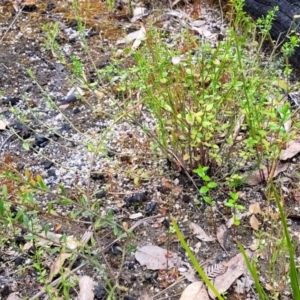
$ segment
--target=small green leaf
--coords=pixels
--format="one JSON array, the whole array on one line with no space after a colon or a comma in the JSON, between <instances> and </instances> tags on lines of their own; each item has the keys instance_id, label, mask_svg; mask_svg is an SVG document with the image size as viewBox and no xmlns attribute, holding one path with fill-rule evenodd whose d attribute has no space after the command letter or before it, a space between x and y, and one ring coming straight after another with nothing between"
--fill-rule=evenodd
<instances>
[{"instance_id":1,"label":"small green leaf","mask_svg":"<svg viewBox=\"0 0 300 300\"><path fill-rule=\"evenodd\" d=\"M202 179L207 182L210 181L210 177L206 175L201 177L203 178Z\"/></svg>"},{"instance_id":2,"label":"small green leaf","mask_svg":"<svg viewBox=\"0 0 300 300\"><path fill-rule=\"evenodd\" d=\"M63 205L68 205L72 204L72 201L68 199L63 199L59 202Z\"/></svg>"},{"instance_id":3,"label":"small green leaf","mask_svg":"<svg viewBox=\"0 0 300 300\"><path fill-rule=\"evenodd\" d=\"M0 215L3 216L4 216L4 200L2 199L0 199Z\"/></svg>"},{"instance_id":4,"label":"small green leaf","mask_svg":"<svg viewBox=\"0 0 300 300\"><path fill-rule=\"evenodd\" d=\"M29 151L30 147L28 142L23 142L22 147L27 151Z\"/></svg>"},{"instance_id":5,"label":"small green leaf","mask_svg":"<svg viewBox=\"0 0 300 300\"><path fill-rule=\"evenodd\" d=\"M209 190L210 189L206 186L202 186L199 191L201 194L206 194Z\"/></svg>"},{"instance_id":6,"label":"small green leaf","mask_svg":"<svg viewBox=\"0 0 300 300\"><path fill-rule=\"evenodd\" d=\"M236 205L236 208L239 210L244 210L246 208L244 206L240 205Z\"/></svg>"},{"instance_id":7,"label":"small green leaf","mask_svg":"<svg viewBox=\"0 0 300 300\"><path fill-rule=\"evenodd\" d=\"M186 116L186 120L189 125L193 125L194 123L195 118L193 113L188 113Z\"/></svg>"},{"instance_id":8,"label":"small green leaf","mask_svg":"<svg viewBox=\"0 0 300 300\"><path fill-rule=\"evenodd\" d=\"M201 125L205 128L206 128L212 125L212 123L208 121L203 121Z\"/></svg>"},{"instance_id":9,"label":"small green leaf","mask_svg":"<svg viewBox=\"0 0 300 300\"><path fill-rule=\"evenodd\" d=\"M29 225L29 219L25 213L23 215L23 223L28 229Z\"/></svg>"},{"instance_id":10,"label":"small green leaf","mask_svg":"<svg viewBox=\"0 0 300 300\"><path fill-rule=\"evenodd\" d=\"M227 201L224 205L228 207L233 207L235 205L232 203L228 202Z\"/></svg>"},{"instance_id":11,"label":"small green leaf","mask_svg":"<svg viewBox=\"0 0 300 300\"><path fill-rule=\"evenodd\" d=\"M213 205L213 202L211 198L207 196L208 197L203 197L204 201L209 204L212 205Z\"/></svg>"},{"instance_id":12,"label":"small green leaf","mask_svg":"<svg viewBox=\"0 0 300 300\"><path fill-rule=\"evenodd\" d=\"M217 187L217 183L214 182L210 182L206 185L210 188L214 188Z\"/></svg>"},{"instance_id":13,"label":"small green leaf","mask_svg":"<svg viewBox=\"0 0 300 300\"><path fill-rule=\"evenodd\" d=\"M205 109L207 111L213 110L212 109L214 105L215 104L211 103L207 105Z\"/></svg>"},{"instance_id":14,"label":"small green leaf","mask_svg":"<svg viewBox=\"0 0 300 300\"><path fill-rule=\"evenodd\" d=\"M5 199L6 197L7 199L8 194L7 185L4 184L2 188L2 193Z\"/></svg>"},{"instance_id":15,"label":"small green leaf","mask_svg":"<svg viewBox=\"0 0 300 300\"><path fill-rule=\"evenodd\" d=\"M235 219L234 221L234 225L239 226L240 224L240 220Z\"/></svg>"}]
</instances>

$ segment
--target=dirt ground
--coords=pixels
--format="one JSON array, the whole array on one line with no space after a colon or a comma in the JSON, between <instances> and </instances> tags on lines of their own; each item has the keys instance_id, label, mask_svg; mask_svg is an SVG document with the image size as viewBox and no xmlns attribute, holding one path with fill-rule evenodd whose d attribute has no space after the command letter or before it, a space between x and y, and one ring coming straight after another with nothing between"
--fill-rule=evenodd
<instances>
[{"instance_id":1,"label":"dirt ground","mask_svg":"<svg viewBox=\"0 0 300 300\"><path fill-rule=\"evenodd\" d=\"M235 240L240 241L246 248L252 246L257 236L249 222L252 215L248 210L251 204L259 204L261 210L276 210L274 204L266 203L263 186L243 187L240 198L248 213L243 216L240 227L225 230L222 246L217 239L208 241L197 239L190 225L192 221L200 226L208 236L216 236L216 229L227 223L231 216L223 202L228 198L227 190L220 191L214 195L218 209L214 212L215 220L211 219L211 208L205 204L195 205L195 200L199 199L198 192L184 172L175 167L159 153L154 153L151 148L151 142L140 127L126 120L114 122L114 118L119 112L124 99L118 96L108 82L101 82L98 95L83 89L83 97L78 99L72 95L78 86L71 65L71 56L75 55L82 61L88 83L97 82L98 78L90 59L99 70L113 63L118 47L115 43L125 35L140 28L139 22L132 22L121 2L115 13L108 13L106 4L100 1L80 1L76 15L69 1L24 1L29 4L24 6L8 1L0 1L0 88L2 96L0 107L0 120L6 120L9 124L6 129L0 131L0 142L1 172L7 172L9 165L24 178L26 169L33 178L39 173L50 189L50 193L38 193L32 203L25 197L27 204L35 213L31 215L32 230L39 233L47 223L52 233L75 237L79 240L88 232L91 216L83 207L83 201L91 201L90 209L97 209L96 217L103 218L106 223L94 231L94 238L90 242L92 253L82 251L68 267L70 271L81 266L74 274L78 277L88 275L96 282L95 299L107 299L105 276L126 288L117 290L117 299L178 299L189 282L187 272L197 277L190 264L168 270L152 270L140 264L135 258L134 251L124 251L151 244L175 252L183 261L188 262L185 252L175 234L171 230L171 215L175 218L190 247L201 264L213 266L228 261L239 253ZM43 289L43 280L49 284L60 276L48 279L57 254L52 250L37 254L39 247L30 244L24 237L30 233L19 226L1 225L0 260L0 299L5 299L15 291L21 299L46 299L45 294L35 297ZM65 58L64 63L50 50L45 48L47 37L43 26L55 23L59 24L56 40L61 47ZM21 207L19 193L27 184L7 178L1 179L1 185L7 184L10 196L11 210L17 211ZM198 18L207 24L207 28L221 33L219 23L221 18L218 9L205 6L199 12ZM244 285L238 292L236 279L227 292L227 299L258 299L253 286ZM290 207L290 224L295 232L299 231L298 204L293 199L287 201ZM262 215L256 215L262 229L270 235L277 235L276 218L273 223ZM85 149L102 133L105 152L93 156ZM58 185L63 185L73 204L63 205L57 201ZM77 18L85 19L86 46L81 44ZM123 239L116 238L116 232L129 229L134 226L134 235ZM143 3L148 10L164 10L167 3ZM79 287L75 283L70 290L70 299L77 299ZM142 117L142 122L154 128L156 122L147 115ZM272 285L267 274L260 274L267 285ZM268 260L266 252L261 251L261 264ZM243 283L249 277L245 271L238 280ZM46 273L43 278L37 267L37 261ZM274 282L279 281L283 271L279 268ZM28 141L29 149L24 149L24 141ZM297 158L292 163L297 171ZM85 46L89 48L89 54L83 50ZM102 266L102 273L94 266ZM112 231L111 220L116 224Z\"/></svg>"}]
</instances>

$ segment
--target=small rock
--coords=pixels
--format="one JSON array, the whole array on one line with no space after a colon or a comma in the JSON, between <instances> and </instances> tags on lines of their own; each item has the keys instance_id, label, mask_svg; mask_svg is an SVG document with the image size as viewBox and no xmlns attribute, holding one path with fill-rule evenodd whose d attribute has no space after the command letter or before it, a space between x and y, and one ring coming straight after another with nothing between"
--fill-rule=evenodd
<instances>
[{"instance_id":1,"label":"small rock","mask_svg":"<svg viewBox=\"0 0 300 300\"><path fill-rule=\"evenodd\" d=\"M152 279L152 273L148 272L145 272L144 277L147 281L148 280Z\"/></svg>"},{"instance_id":2,"label":"small rock","mask_svg":"<svg viewBox=\"0 0 300 300\"><path fill-rule=\"evenodd\" d=\"M116 256L122 253L122 252L119 248L121 247L119 243L115 243L110 247L109 252L111 255Z\"/></svg>"},{"instance_id":3,"label":"small rock","mask_svg":"<svg viewBox=\"0 0 300 300\"><path fill-rule=\"evenodd\" d=\"M126 204L127 207L131 206L133 204L146 201L147 199L147 197L148 193L146 192L140 192L142 193L138 193L132 196L125 199L124 200Z\"/></svg>"},{"instance_id":4,"label":"small rock","mask_svg":"<svg viewBox=\"0 0 300 300\"><path fill-rule=\"evenodd\" d=\"M59 133L52 133L49 135L49 139L50 139L54 141L58 141L58 140L60 137Z\"/></svg>"},{"instance_id":5,"label":"small rock","mask_svg":"<svg viewBox=\"0 0 300 300\"><path fill-rule=\"evenodd\" d=\"M15 106L20 100L21 102L21 98L15 97L10 97L6 98L6 99L2 101L2 104L11 106Z\"/></svg>"},{"instance_id":6,"label":"small rock","mask_svg":"<svg viewBox=\"0 0 300 300\"><path fill-rule=\"evenodd\" d=\"M70 22L69 26L73 28L78 26L78 21L76 19L72 19Z\"/></svg>"},{"instance_id":7,"label":"small rock","mask_svg":"<svg viewBox=\"0 0 300 300\"><path fill-rule=\"evenodd\" d=\"M150 216L153 212L155 209L157 205L157 202L153 201L149 202L151 203L147 203L145 210L145 214L148 216Z\"/></svg>"},{"instance_id":8,"label":"small rock","mask_svg":"<svg viewBox=\"0 0 300 300\"><path fill-rule=\"evenodd\" d=\"M24 163L18 163L16 167L17 170L19 171L23 170L25 166Z\"/></svg>"},{"instance_id":9,"label":"small rock","mask_svg":"<svg viewBox=\"0 0 300 300\"><path fill-rule=\"evenodd\" d=\"M128 268L129 270L133 270L135 266L134 262L129 262L128 264Z\"/></svg>"},{"instance_id":10,"label":"small rock","mask_svg":"<svg viewBox=\"0 0 300 300\"><path fill-rule=\"evenodd\" d=\"M73 114L77 114L80 113L80 109L77 107L76 106L73 110Z\"/></svg>"},{"instance_id":11,"label":"small rock","mask_svg":"<svg viewBox=\"0 0 300 300\"><path fill-rule=\"evenodd\" d=\"M105 178L103 174L99 173L92 173L91 176L92 179L95 180L104 180Z\"/></svg>"},{"instance_id":12,"label":"small rock","mask_svg":"<svg viewBox=\"0 0 300 300\"><path fill-rule=\"evenodd\" d=\"M105 287L101 284L98 284L94 289L94 291L95 299L99 299L100 300L104 299L104 298L107 294Z\"/></svg>"},{"instance_id":13,"label":"small rock","mask_svg":"<svg viewBox=\"0 0 300 300\"><path fill-rule=\"evenodd\" d=\"M70 125L66 123L67 124L63 124L61 128L60 127L59 132L68 131L72 128L71 127Z\"/></svg>"},{"instance_id":14,"label":"small rock","mask_svg":"<svg viewBox=\"0 0 300 300\"><path fill-rule=\"evenodd\" d=\"M56 170L55 169L51 169L47 171L48 176L50 177L54 176L52 177L56 177Z\"/></svg>"},{"instance_id":15,"label":"small rock","mask_svg":"<svg viewBox=\"0 0 300 300\"><path fill-rule=\"evenodd\" d=\"M170 226L170 225L169 221L166 219L165 218L162 222L162 226L163 224L168 230Z\"/></svg>"},{"instance_id":16,"label":"small rock","mask_svg":"<svg viewBox=\"0 0 300 300\"><path fill-rule=\"evenodd\" d=\"M10 205L10 211L13 218L16 217L16 216L18 212L18 210L16 206L12 205L11 207Z\"/></svg>"},{"instance_id":17,"label":"small rock","mask_svg":"<svg viewBox=\"0 0 300 300\"><path fill-rule=\"evenodd\" d=\"M53 3L48 3L46 9L46 11L50 11L54 9L55 8L55 4Z\"/></svg>"},{"instance_id":18,"label":"small rock","mask_svg":"<svg viewBox=\"0 0 300 300\"><path fill-rule=\"evenodd\" d=\"M5 285L1 292L1 296L3 297L7 297L10 293L10 289L8 285Z\"/></svg>"},{"instance_id":19,"label":"small rock","mask_svg":"<svg viewBox=\"0 0 300 300\"><path fill-rule=\"evenodd\" d=\"M138 299L129 295L125 295L124 298L124 300L136 300Z\"/></svg>"},{"instance_id":20,"label":"small rock","mask_svg":"<svg viewBox=\"0 0 300 300\"><path fill-rule=\"evenodd\" d=\"M63 106L64 104L68 104L74 102L78 100L77 96L73 93L69 95L65 98L66 99L62 101Z\"/></svg>"},{"instance_id":21,"label":"small rock","mask_svg":"<svg viewBox=\"0 0 300 300\"><path fill-rule=\"evenodd\" d=\"M51 168L52 167L54 163L51 161L45 160L47 161L43 161L42 164L44 166L44 170L45 168L46 170Z\"/></svg>"},{"instance_id":22,"label":"small rock","mask_svg":"<svg viewBox=\"0 0 300 300\"><path fill-rule=\"evenodd\" d=\"M23 257L20 256L18 257L14 260L16 266L22 265L25 260Z\"/></svg>"},{"instance_id":23,"label":"small rock","mask_svg":"<svg viewBox=\"0 0 300 300\"><path fill-rule=\"evenodd\" d=\"M182 199L184 203L190 203L191 201L191 197L189 195L185 194L184 194Z\"/></svg>"},{"instance_id":24,"label":"small rock","mask_svg":"<svg viewBox=\"0 0 300 300\"><path fill-rule=\"evenodd\" d=\"M15 242L17 245L24 244L26 243L25 238L22 236L16 236L15 238Z\"/></svg>"},{"instance_id":25,"label":"small rock","mask_svg":"<svg viewBox=\"0 0 300 300\"><path fill-rule=\"evenodd\" d=\"M48 138L47 138L44 136L40 134L36 134L35 137L35 144L40 147L42 148L46 146L49 142Z\"/></svg>"},{"instance_id":26,"label":"small rock","mask_svg":"<svg viewBox=\"0 0 300 300\"><path fill-rule=\"evenodd\" d=\"M157 189L157 191L163 194L167 194L171 189L167 186L158 186Z\"/></svg>"},{"instance_id":27,"label":"small rock","mask_svg":"<svg viewBox=\"0 0 300 300\"><path fill-rule=\"evenodd\" d=\"M95 195L97 199L100 199L106 196L106 191L104 190L100 190L100 191L95 194L97 195Z\"/></svg>"}]
</instances>

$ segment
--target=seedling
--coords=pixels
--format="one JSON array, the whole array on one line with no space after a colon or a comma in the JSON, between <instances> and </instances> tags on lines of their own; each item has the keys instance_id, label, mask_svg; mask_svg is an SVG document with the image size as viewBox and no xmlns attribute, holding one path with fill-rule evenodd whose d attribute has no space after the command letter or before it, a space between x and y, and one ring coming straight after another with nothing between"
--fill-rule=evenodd
<instances>
[{"instance_id":1,"label":"seedling","mask_svg":"<svg viewBox=\"0 0 300 300\"><path fill-rule=\"evenodd\" d=\"M215 218L213 210L213 206L215 206L215 200L214 202L211 196L211 190L217 187L217 183L211 180L211 178L207 175L208 167L203 167L199 165L198 168L193 171L195 173L203 180L203 185L199 190L199 192L202 196L205 202L210 205L212 219L213 221L214 230L215 232L217 231L215 222Z\"/></svg>"}]
</instances>

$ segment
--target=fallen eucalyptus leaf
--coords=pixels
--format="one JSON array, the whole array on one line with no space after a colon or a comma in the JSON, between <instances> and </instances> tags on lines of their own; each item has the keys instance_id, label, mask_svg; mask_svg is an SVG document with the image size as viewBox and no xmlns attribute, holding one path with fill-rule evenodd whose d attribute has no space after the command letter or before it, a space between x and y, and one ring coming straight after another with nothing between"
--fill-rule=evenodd
<instances>
[{"instance_id":1,"label":"fallen eucalyptus leaf","mask_svg":"<svg viewBox=\"0 0 300 300\"><path fill-rule=\"evenodd\" d=\"M257 219L254 214L253 214L250 219L250 224L253 229L257 231L259 230L259 226L260 224L258 220Z\"/></svg>"},{"instance_id":2,"label":"fallen eucalyptus leaf","mask_svg":"<svg viewBox=\"0 0 300 300\"><path fill-rule=\"evenodd\" d=\"M225 224L222 225L217 228L217 239L223 249L223 250L227 251L225 245L225 243L227 238L228 232L228 230Z\"/></svg>"},{"instance_id":3,"label":"fallen eucalyptus leaf","mask_svg":"<svg viewBox=\"0 0 300 300\"><path fill-rule=\"evenodd\" d=\"M265 168L263 169L254 171L250 176L248 175L244 177L246 179L245 182L246 183L251 186L254 186L259 184L268 179L268 172L267 168ZM274 177L283 172L286 171L289 165L288 163L282 165L277 167L274 173ZM263 176L260 175L263 174Z\"/></svg>"},{"instance_id":4,"label":"fallen eucalyptus leaf","mask_svg":"<svg viewBox=\"0 0 300 300\"><path fill-rule=\"evenodd\" d=\"M78 296L78 300L93 300L94 298L94 286L95 284L92 278L88 276L81 276L79 280L79 288L80 290Z\"/></svg>"},{"instance_id":5,"label":"fallen eucalyptus leaf","mask_svg":"<svg viewBox=\"0 0 300 300\"><path fill-rule=\"evenodd\" d=\"M180 298L180 300L209 300L209 297L206 289L205 286L202 281L196 281L198 282L194 282L187 286L185 290L183 292Z\"/></svg>"},{"instance_id":6,"label":"fallen eucalyptus leaf","mask_svg":"<svg viewBox=\"0 0 300 300\"><path fill-rule=\"evenodd\" d=\"M283 161L291 158L298 154L300 151L300 143L295 141L290 141L292 142L287 143L286 149L282 150L281 152L280 159L283 160Z\"/></svg>"},{"instance_id":7,"label":"fallen eucalyptus leaf","mask_svg":"<svg viewBox=\"0 0 300 300\"><path fill-rule=\"evenodd\" d=\"M249 208L249 212L255 214L257 214L261 212L260 205L260 204L256 202L256 203L250 205Z\"/></svg>"},{"instance_id":8,"label":"fallen eucalyptus leaf","mask_svg":"<svg viewBox=\"0 0 300 300\"><path fill-rule=\"evenodd\" d=\"M147 269L156 270L160 270L169 269L174 267L178 268L181 264L181 258L175 253L154 245L149 244L138 249L135 253L135 257L138 262L142 265L146 265Z\"/></svg>"},{"instance_id":9,"label":"fallen eucalyptus leaf","mask_svg":"<svg viewBox=\"0 0 300 300\"><path fill-rule=\"evenodd\" d=\"M212 237L207 235L203 229L198 225L195 223L191 222L189 226L190 228L193 232L193 234L195 234L197 238L203 241L215 241L215 238Z\"/></svg>"},{"instance_id":10,"label":"fallen eucalyptus leaf","mask_svg":"<svg viewBox=\"0 0 300 300\"><path fill-rule=\"evenodd\" d=\"M10 294L6 299L7 300L21 300L21 298L16 294L18 293L14 292Z\"/></svg>"},{"instance_id":11,"label":"fallen eucalyptus leaf","mask_svg":"<svg viewBox=\"0 0 300 300\"><path fill-rule=\"evenodd\" d=\"M54 262L51 266L50 269L50 277L51 279L56 275L58 274L64 263L66 259L67 259L73 255L70 253L66 253L62 252L64 253L60 253L59 257Z\"/></svg>"},{"instance_id":12,"label":"fallen eucalyptus leaf","mask_svg":"<svg viewBox=\"0 0 300 300\"><path fill-rule=\"evenodd\" d=\"M7 125L8 125L8 122L4 120L0 120L0 130L5 130Z\"/></svg>"}]
</instances>

